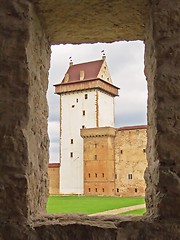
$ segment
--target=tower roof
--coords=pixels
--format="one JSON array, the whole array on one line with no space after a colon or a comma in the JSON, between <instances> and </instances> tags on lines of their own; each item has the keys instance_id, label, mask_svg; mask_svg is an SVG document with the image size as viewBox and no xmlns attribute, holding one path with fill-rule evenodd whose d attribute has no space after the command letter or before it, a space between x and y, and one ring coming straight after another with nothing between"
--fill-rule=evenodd
<instances>
[{"instance_id":1,"label":"tower roof","mask_svg":"<svg viewBox=\"0 0 180 240\"><path fill-rule=\"evenodd\" d=\"M68 80L66 81L65 77L63 78L62 83L69 83L73 82L80 81L80 72L84 72L84 75L83 80L89 80L98 78L98 75L100 71L101 67L103 63L103 60L98 60L96 61L95 61L83 63L72 65L69 66L69 70L68 68L66 75L67 73L69 76Z\"/></svg>"},{"instance_id":2,"label":"tower roof","mask_svg":"<svg viewBox=\"0 0 180 240\"><path fill-rule=\"evenodd\" d=\"M73 65L72 61L61 83L53 85L55 86L55 93L58 94L66 93L70 92L94 89L98 89L107 93L113 96L117 96L118 94L118 90L119 88L113 85L112 82L110 74L106 63L105 58L102 58L104 59L94 61L77 64Z\"/></svg>"}]
</instances>

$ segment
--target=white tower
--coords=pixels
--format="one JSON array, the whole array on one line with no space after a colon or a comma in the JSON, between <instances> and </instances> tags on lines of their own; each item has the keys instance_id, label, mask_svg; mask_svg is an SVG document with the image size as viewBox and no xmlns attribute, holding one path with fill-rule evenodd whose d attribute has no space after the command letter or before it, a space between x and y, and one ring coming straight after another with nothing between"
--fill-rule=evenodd
<instances>
[{"instance_id":1,"label":"white tower","mask_svg":"<svg viewBox=\"0 0 180 240\"><path fill-rule=\"evenodd\" d=\"M55 93L60 95L60 194L84 194L84 180L83 157L83 140L80 135L80 128L87 128L103 127L107 126L114 127L114 97L118 95L118 88L113 85L104 56L102 60L101 60L73 65L70 61L70 66L64 78L60 84L55 85Z\"/></svg>"}]
</instances>

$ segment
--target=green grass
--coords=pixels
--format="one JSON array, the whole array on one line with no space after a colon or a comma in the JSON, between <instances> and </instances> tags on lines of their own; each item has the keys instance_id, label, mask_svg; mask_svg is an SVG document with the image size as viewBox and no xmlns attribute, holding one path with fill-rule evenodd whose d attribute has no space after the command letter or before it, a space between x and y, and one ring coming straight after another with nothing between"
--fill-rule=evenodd
<instances>
[{"instance_id":1,"label":"green grass","mask_svg":"<svg viewBox=\"0 0 180 240\"><path fill-rule=\"evenodd\" d=\"M119 217L121 215L143 215L146 211L146 209L144 208L140 209L139 209L126 212L119 214L118 213Z\"/></svg>"},{"instance_id":2,"label":"green grass","mask_svg":"<svg viewBox=\"0 0 180 240\"><path fill-rule=\"evenodd\" d=\"M120 208L125 207L136 205L145 203L144 202L144 198L136 197L129 197L125 198L117 197L107 197L87 196L51 196L48 198L47 207L47 212L50 213L77 213L90 214L98 212Z\"/></svg>"}]
</instances>

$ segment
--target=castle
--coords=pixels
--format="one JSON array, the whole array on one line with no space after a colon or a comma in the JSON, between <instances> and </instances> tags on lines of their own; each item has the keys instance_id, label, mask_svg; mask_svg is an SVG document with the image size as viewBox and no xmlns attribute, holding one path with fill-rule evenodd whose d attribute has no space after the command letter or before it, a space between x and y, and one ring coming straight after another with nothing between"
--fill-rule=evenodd
<instances>
[{"instance_id":1,"label":"castle","mask_svg":"<svg viewBox=\"0 0 180 240\"><path fill-rule=\"evenodd\" d=\"M68 70L60 84L55 85L55 93L60 95L60 164L49 164L50 188L50 194L74 194L116 196L144 196L145 186L143 175L147 164L145 151L146 145L146 126L132 126L117 128L114 127L114 97L118 96L118 87L114 86L107 66L105 54L101 60L78 64L73 64L71 60Z\"/></svg>"}]
</instances>

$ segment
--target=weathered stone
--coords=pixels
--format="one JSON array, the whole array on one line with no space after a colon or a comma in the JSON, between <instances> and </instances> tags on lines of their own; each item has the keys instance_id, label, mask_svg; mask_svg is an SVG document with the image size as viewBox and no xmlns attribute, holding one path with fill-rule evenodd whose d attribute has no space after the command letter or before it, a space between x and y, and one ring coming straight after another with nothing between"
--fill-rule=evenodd
<instances>
[{"instance_id":1,"label":"weathered stone","mask_svg":"<svg viewBox=\"0 0 180 240\"><path fill-rule=\"evenodd\" d=\"M106 219L68 216L64 219L54 220L50 215L46 218L39 216L39 220L29 221L35 216L44 211L47 197L47 169L48 149L47 126L47 105L46 101L47 79L50 52L48 42L32 6L28 0L1 0L0 17L0 64L1 68L0 77L0 151L1 155L0 164L0 239L22 240L57 239L113 239L159 239L165 239L178 240L180 235L179 211L180 193L179 189L180 183L180 156L179 152L180 126L180 83L179 79L180 19L180 0L149 0L148 14L145 22L145 16L142 12L144 1L112 1L108 2L92 1L70 1L45 1L31 0L37 3L36 7L37 15L39 13L48 37L52 43L69 42L88 42L139 39L144 39L142 24L146 23L146 31L145 36L146 42L145 65L149 91L148 96L148 166L146 173L147 191L146 189L147 220L139 219ZM122 10L128 10L125 14L123 18ZM69 15L65 15L66 10Z\"/></svg>"},{"instance_id":2,"label":"weathered stone","mask_svg":"<svg viewBox=\"0 0 180 240\"><path fill-rule=\"evenodd\" d=\"M6 1L1 4L0 18L1 26L0 43L1 49L0 53L1 79L0 83L1 85L0 92L1 100L0 105L1 113L0 136L0 150L1 154L0 169L0 206L0 221L7 219L18 221L18 217L26 218L39 212L44 211L48 193L48 178L47 173L48 151L47 118L47 103L46 99L47 81L49 65L49 57L50 53L49 46L44 33L42 30L33 8L29 2L20 1Z\"/></svg>"},{"instance_id":3,"label":"weathered stone","mask_svg":"<svg viewBox=\"0 0 180 240\"><path fill-rule=\"evenodd\" d=\"M116 195L123 196L144 196L145 189L144 172L147 166L147 162L146 155L145 151L147 142L147 126L134 126L132 127L130 126L128 127L121 128L116 131L115 146L115 170L116 176L115 183ZM129 178L130 173L132 178L130 180ZM117 190L119 191L117 194Z\"/></svg>"},{"instance_id":4,"label":"weathered stone","mask_svg":"<svg viewBox=\"0 0 180 240\"><path fill-rule=\"evenodd\" d=\"M30 0L35 3L36 7L41 16L42 20L47 32L47 35L51 43L51 44L70 43L104 42L110 42L122 40L143 40L145 37L145 27L147 12L147 0L116 0L110 1L102 0L104 1L92 0L80 0L72 1L69 5L69 1L43 0Z\"/></svg>"},{"instance_id":5,"label":"weathered stone","mask_svg":"<svg viewBox=\"0 0 180 240\"><path fill-rule=\"evenodd\" d=\"M179 72L180 60L179 56L180 42L180 17L179 13L180 9L180 1L155 1L151 3L149 14L149 22L147 25L146 50L145 55L145 71L148 81L148 123L149 127L148 132L148 151L147 149L149 167L148 168L145 175L147 184L146 199L148 212L155 217L159 217L165 219L174 218L179 219L180 217L179 205L180 201L180 156L179 151L180 129L180 97L178 89L180 89L180 77Z\"/></svg>"},{"instance_id":6,"label":"weathered stone","mask_svg":"<svg viewBox=\"0 0 180 240\"><path fill-rule=\"evenodd\" d=\"M60 180L60 164L58 163L49 163L48 169L49 183L49 194L51 195L55 194L59 194Z\"/></svg>"}]
</instances>

